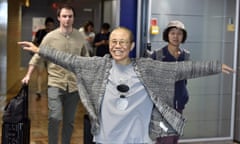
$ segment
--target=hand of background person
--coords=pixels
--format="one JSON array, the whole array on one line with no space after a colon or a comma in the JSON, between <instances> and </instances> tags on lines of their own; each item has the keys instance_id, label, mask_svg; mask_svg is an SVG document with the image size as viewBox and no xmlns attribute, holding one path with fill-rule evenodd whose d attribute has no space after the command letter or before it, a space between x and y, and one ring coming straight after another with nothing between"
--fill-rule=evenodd
<instances>
[{"instance_id":1,"label":"hand of background person","mask_svg":"<svg viewBox=\"0 0 240 144\"><path fill-rule=\"evenodd\" d=\"M31 42L25 41L21 41L23 42L18 42L19 46L20 44L24 51L25 50L35 53L38 53L39 52L39 48Z\"/></svg>"},{"instance_id":2,"label":"hand of background person","mask_svg":"<svg viewBox=\"0 0 240 144\"><path fill-rule=\"evenodd\" d=\"M227 74L231 73L235 73L235 72L232 68L225 64L222 64L222 72Z\"/></svg>"},{"instance_id":3,"label":"hand of background person","mask_svg":"<svg viewBox=\"0 0 240 144\"><path fill-rule=\"evenodd\" d=\"M102 45L108 45L108 40L103 40L101 41Z\"/></svg>"},{"instance_id":4,"label":"hand of background person","mask_svg":"<svg viewBox=\"0 0 240 144\"><path fill-rule=\"evenodd\" d=\"M89 42L93 42L94 38L93 40L93 37L88 37L85 39Z\"/></svg>"},{"instance_id":5,"label":"hand of background person","mask_svg":"<svg viewBox=\"0 0 240 144\"><path fill-rule=\"evenodd\" d=\"M24 84L28 84L30 79L30 75L26 74L28 75L24 75L26 76L20 81Z\"/></svg>"}]
</instances>

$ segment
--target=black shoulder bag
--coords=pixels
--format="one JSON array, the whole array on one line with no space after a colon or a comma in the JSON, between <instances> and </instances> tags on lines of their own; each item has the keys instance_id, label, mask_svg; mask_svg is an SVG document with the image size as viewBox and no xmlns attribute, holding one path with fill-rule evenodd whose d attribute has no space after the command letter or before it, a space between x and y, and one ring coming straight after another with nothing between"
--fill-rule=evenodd
<instances>
[{"instance_id":1,"label":"black shoulder bag","mask_svg":"<svg viewBox=\"0 0 240 144\"><path fill-rule=\"evenodd\" d=\"M27 84L23 84L20 90L16 96L10 100L8 104L5 106L3 116L3 122L6 122L15 123L23 121L23 120L28 118L28 86Z\"/></svg>"}]
</instances>

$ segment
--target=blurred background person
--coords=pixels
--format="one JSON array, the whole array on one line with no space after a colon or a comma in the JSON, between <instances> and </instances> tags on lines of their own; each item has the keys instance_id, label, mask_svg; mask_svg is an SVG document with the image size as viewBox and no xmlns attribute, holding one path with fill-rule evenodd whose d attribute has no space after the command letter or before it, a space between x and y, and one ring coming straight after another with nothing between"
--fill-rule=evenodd
<instances>
[{"instance_id":1,"label":"blurred background person","mask_svg":"<svg viewBox=\"0 0 240 144\"><path fill-rule=\"evenodd\" d=\"M95 42L93 42L96 49L96 56L98 56L102 57L106 54L107 54L111 53L109 51L109 44L110 28L110 24L108 23L103 23L101 27L100 32L96 34L94 41Z\"/></svg>"},{"instance_id":2,"label":"blurred background person","mask_svg":"<svg viewBox=\"0 0 240 144\"><path fill-rule=\"evenodd\" d=\"M41 29L37 31L34 39L33 42L35 44L38 46L39 46L43 39L46 34L51 31L55 29L55 22L53 18L49 17L47 17L45 21L45 28L43 29ZM42 91L42 85L43 77L45 70L46 65L43 62L42 64L38 65L36 69L36 74L37 86L36 97L37 95L36 99L37 101L41 99Z\"/></svg>"},{"instance_id":3,"label":"blurred background person","mask_svg":"<svg viewBox=\"0 0 240 144\"><path fill-rule=\"evenodd\" d=\"M94 52L94 48L93 43L95 36L94 29L94 25L92 21L86 21L84 25L82 25L84 26L80 28L79 31L82 35L84 38L86 42L85 45L89 52L90 56L94 56L95 55Z\"/></svg>"}]
</instances>

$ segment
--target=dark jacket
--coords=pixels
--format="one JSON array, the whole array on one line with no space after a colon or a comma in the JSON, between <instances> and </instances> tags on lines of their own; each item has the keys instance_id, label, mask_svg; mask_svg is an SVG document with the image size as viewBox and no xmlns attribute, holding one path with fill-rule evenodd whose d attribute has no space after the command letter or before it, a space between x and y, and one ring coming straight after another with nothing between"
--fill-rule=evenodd
<instances>
[{"instance_id":1,"label":"dark jacket","mask_svg":"<svg viewBox=\"0 0 240 144\"><path fill-rule=\"evenodd\" d=\"M181 51L181 53L177 59L171 55L169 51L167 46L166 46L162 48L154 51L151 56L153 59L162 61L167 62L185 61L188 61L190 58L190 52L185 49L180 49ZM179 110L183 110L184 109L187 102L188 102L189 96L187 89L187 80L180 80L175 83L175 89L174 104L174 108Z\"/></svg>"}]
</instances>

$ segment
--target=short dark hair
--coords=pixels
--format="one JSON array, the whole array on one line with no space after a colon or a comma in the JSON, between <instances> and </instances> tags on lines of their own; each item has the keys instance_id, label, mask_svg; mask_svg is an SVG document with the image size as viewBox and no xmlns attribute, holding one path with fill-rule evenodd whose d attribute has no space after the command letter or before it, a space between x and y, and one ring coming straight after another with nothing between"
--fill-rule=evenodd
<instances>
[{"instance_id":1,"label":"short dark hair","mask_svg":"<svg viewBox=\"0 0 240 144\"><path fill-rule=\"evenodd\" d=\"M59 17L60 16L61 10L65 8L66 9L74 11L73 12L73 14L74 18L76 13L72 5L68 3L63 3L65 4L60 5L57 10L57 17Z\"/></svg>"},{"instance_id":2,"label":"short dark hair","mask_svg":"<svg viewBox=\"0 0 240 144\"><path fill-rule=\"evenodd\" d=\"M176 27L170 27L166 28L163 32L163 40L167 42L169 42L169 38L168 37L169 33L172 28L175 28L180 29ZM187 31L183 29L181 29L183 32L183 39L181 43L184 43L186 41L187 37Z\"/></svg>"},{"instance_id":3,"label":"short dark hair","mask_svg":"<svg viewBox=\"0 0 240 144\"><path fill-rule=\"evenodd\" d=\"M134 36L132 32L129 28L123 26L119 26L121 27L118 27L114 29L113 30L111 33L111 34L115 31L119 30L123 30L127 32L129 34L130 42L134 42ZM110 36L111 36L111 35L110 34Z\"/></svg>"},{"instance_id":4,"label":"short dark hair","mask_svg":"<svg viewBox=\"0 0 240 144\"><path fill-rule=\"evenodd\" d=\"M51 17L47 17L45 21L45 25L46 27L47 23L54 23L54 19Z\"/></svg>"},{"instance_id":5,"label":"short dark hair","mask_svg":"<svg viewBox=\"0 0 240 144\"><path fill-rule=\"evenodd\" d=\"M108 23L103 23L101 27L101 29L108 30L110 29L110 24Z\"/></svg>"}]
</instances>

